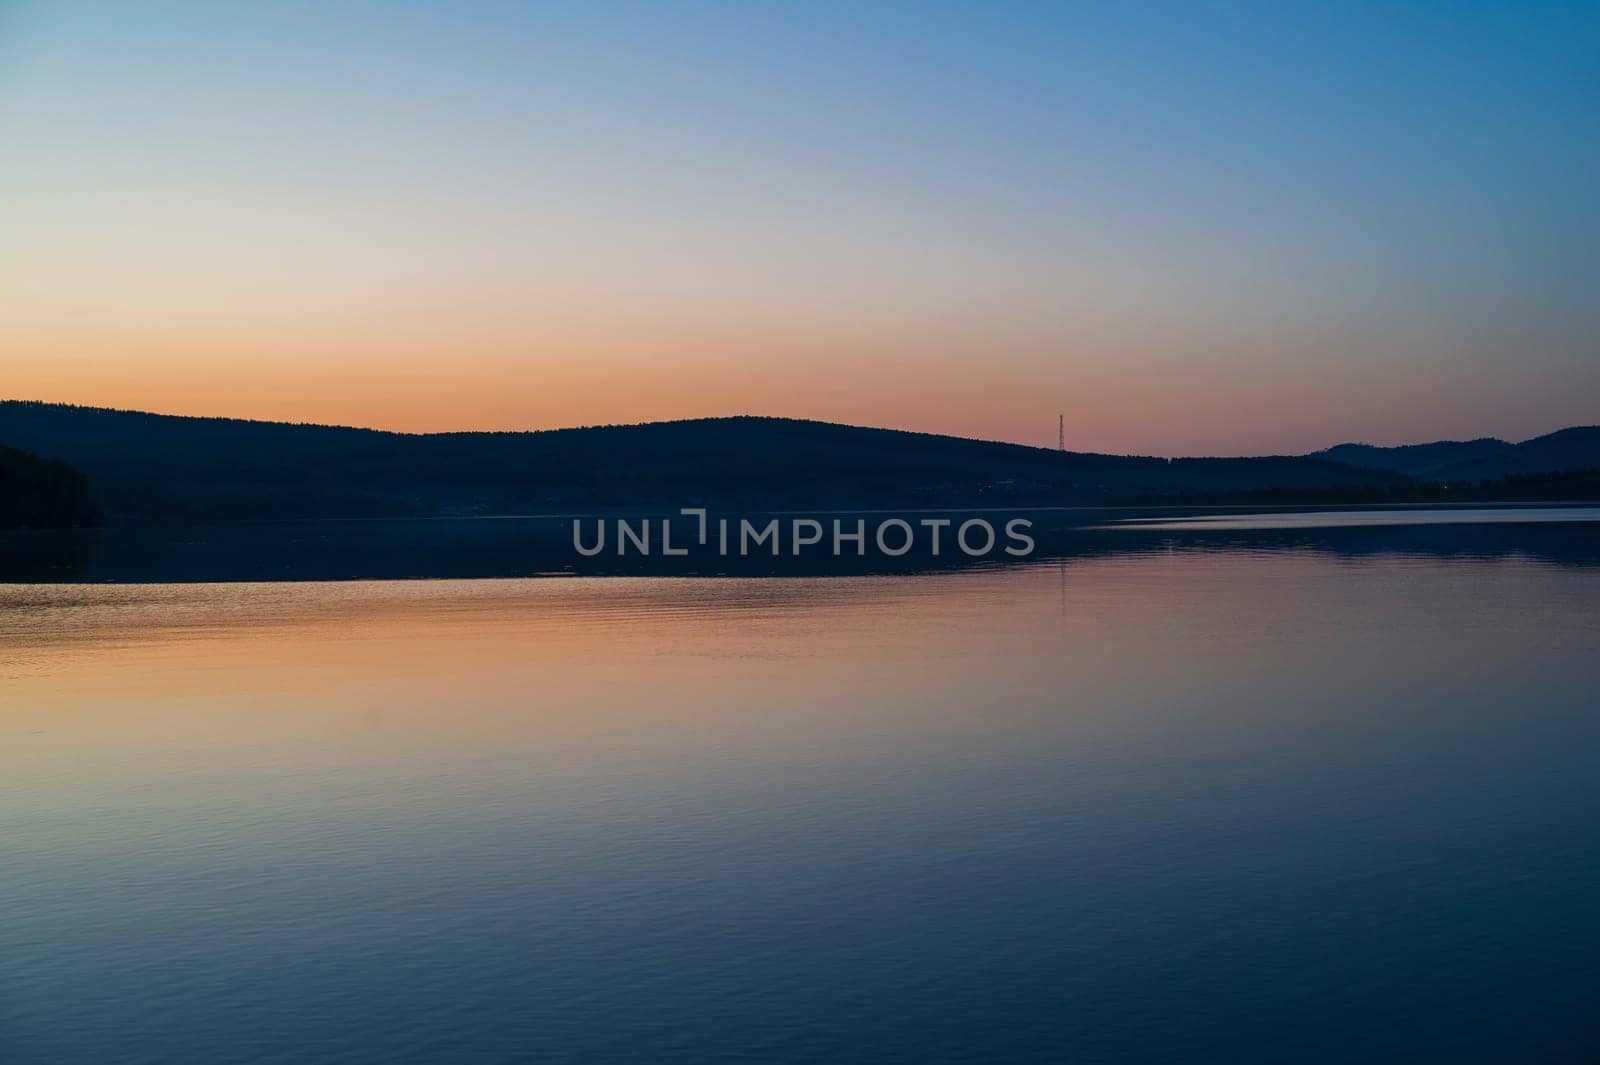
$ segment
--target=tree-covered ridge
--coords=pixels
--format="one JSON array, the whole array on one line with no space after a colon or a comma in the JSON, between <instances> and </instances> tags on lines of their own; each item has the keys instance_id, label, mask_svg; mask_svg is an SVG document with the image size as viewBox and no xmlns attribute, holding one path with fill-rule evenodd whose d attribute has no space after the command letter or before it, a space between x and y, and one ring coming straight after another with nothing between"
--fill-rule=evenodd
<instances>
[{"instance_id":1,"label":"tree-covered ridge","mask_svg":"<svg viewBox=\"0 0 1600 1065\"><path fill-rule=\"evenodd\" d=\"M88 477L67 462L42 458L14 448L0 446L0 528L46 528L89 525L97 522L97 511L91 494Z\"/></svg>"},{"instance_id":2,"label":"tree-covered ridge","mask_svg":"<svg viewBox=\"0 0 1600 1065\"><path fill-rule=\"evenodd\" d=\"M1600 426L1571 427L1517 443L1492 438L1387 447L1351 443L1338 445L1311 456L1355 466L1401 473L1424 482L1470 484L1507 478L1522 478L1600 469Z\"/></svg>"},{"instance_id":3,"label":"tree-covered ridge","mask_svg":"<svg viewBox=\"0 0 1600 1065\"><path fill-rule=\"evenodd\" d=\"M171 416L36 403L0 402L0 437L84 468L113 520L171 521L550 512L577 509L710 505L768 508L967 506L1096 503L1127 494L1264 489L1386 488L1406 481L1398 475L1305 458L1181 459L1085 454L928 434L778 418L739 417L514 433L474 432L415 435L351 428Z\"/></svg>"},{"instance_id":4,"label":"tree-covered ridge","mask_svg":"<svg viewBox=\"0 0 1600 1065\"><path fill-rule=\"evenodd\" d=\"M535 431L413 434L330 426L173 416L42 403L0 401L0 439L85 470L110 520L168 522L539 513L690 506L792 509L1098 505L1107 503L1258 498L1281 502L1394 502L1430 498L1427 478L1362 462L1334 461L1330 454L1244 458L1165 458L1072 452L922 433L766 417L737 417Z\"/></svg>"}]
</instances>

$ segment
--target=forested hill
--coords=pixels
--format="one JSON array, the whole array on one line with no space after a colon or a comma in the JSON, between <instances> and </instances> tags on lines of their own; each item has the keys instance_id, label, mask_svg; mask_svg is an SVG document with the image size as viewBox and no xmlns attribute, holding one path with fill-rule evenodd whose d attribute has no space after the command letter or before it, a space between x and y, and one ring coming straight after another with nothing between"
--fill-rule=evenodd
<instances>
[{"instance_id":1,"label":"forested hill","mask_svg":"<svg viewBox=\"0 0 1600 1065\"><path fill-rule=\"evenodd\" d=\"M64 462L45 459L8 447L0 446L0 529L29 528L48 528L94 524L98 517L84 473Z\"/></svg>"},{"instance_id":2,"label":"forested hill","mask_svg":"<svg viewBox=\"0 0 1600 1065\"><path fill-rule=\"evenodd\" d=\"M1572 427L1514 444L1493 438L1390 447L1378 447L1362 444L1342 444L1310 456L1366 468L1386 470L1430 482L1471 482L1515 476L1538 475L1581 470L1600 470L1600 426Z\"/></svg>"},{"instance_id":3,"label":"forested hill","mask_svg":"<svg viewBox=\"0 0 1600 1065\"><path fill-rule=\"evenodd\" d=\"M1402 490L1410 482L1398 475L1308 458L1168 459L1065 452L927 434L785 419L742 417L514 433L403 434L340 427L173 416L21 401L0 402L0 442L75 464L87 473L104 508L113 520L209 520L551 512L566 509L649 506L880 507L1098 503L1126 498L1183 498L1235 493L1378 495Z\"/></svg>"}]
</instances>

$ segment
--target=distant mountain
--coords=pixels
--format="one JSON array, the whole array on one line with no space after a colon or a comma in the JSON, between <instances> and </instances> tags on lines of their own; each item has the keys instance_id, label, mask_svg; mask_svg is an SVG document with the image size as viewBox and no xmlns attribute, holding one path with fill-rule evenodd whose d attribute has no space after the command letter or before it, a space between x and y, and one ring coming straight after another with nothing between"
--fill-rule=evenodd
<instances>
[{"instance_id":1,"label":"distant mountain","mask_svg":"<svg viewBox=\"0 0 1600 1065\"><path fill-rule=\"evenodd\" d=\"M1516 444L1492 438L1482 438L1464 442L1446 441L1417 445L1382 447L1360 444L1341 444L1306 457L1339 462L1356 467L1400 473L1424 482L1477 482L1514 476L1600 469L1600 426L1568 428Z\"/></svg>"},{"instance_id":2,"label":"distant mountain","mask_svg":"<svg viewBox=\"0 0 1600 1065\"><path fill-rule=\"evenodd\" d=\"M1240 495L1273 499L1389 499L1403 494L1412 483L1400 474L1301 457L1168 459L1066 452L935 435L786 419L742 417L514 433L403 434L339 427L173 416L29 402L0 402L0 441L72 463L87 472L109 515L124 521L205 521L247 519L517 513L705 505L804 509L830 507L931 507L1086 504L1132 500L1186 501Z\"/></svg>"},{"instance_id":3,"label":"distant mountain","mask_svg":"<svg viewBox=\"0 0 1600 1065\"><path fill-rule=\"evenodd\" d=\"M0 446L0 528L46 528L89 525L96 521L97 514L85 475L67 463L45 459L12 448Z\"/></svg>"},{"instance_id":4,"label":"distant mountain","mask_svg":"<svg viewBox=\"0 0 1600 1065\"><path fill-rule=\"evenodd\" d=\"M1355 443L1345 443L1314 453L1310 456L1364 468L1387 470L1423 480L1432 480L1439 471L1468 461L1494 461L1515 450L1515 445L1493 438L1482 438L1466 442L1442 441L1425 444L1384 447Z\"/></svg>"}]
</instances>

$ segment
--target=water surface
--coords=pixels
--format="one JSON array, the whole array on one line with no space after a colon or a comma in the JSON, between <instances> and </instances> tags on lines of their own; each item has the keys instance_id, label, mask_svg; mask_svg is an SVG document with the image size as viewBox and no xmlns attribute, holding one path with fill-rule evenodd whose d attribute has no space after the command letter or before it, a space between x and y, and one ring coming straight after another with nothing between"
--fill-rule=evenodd
<instances>
[{"instance_id":1,"label":"water surface","mask_svg":"<svg viewBox=\"0 0 1600 1065\"><path fill-rule=\"evenodd\" d=\"M603 579L0 586L0 1059L9 1062L845 1062L1028 1061L1120 1062L1589 1061L1600 1046L1600 714L1600 568L1507 549L1469 555L1168 541L1027 567L825 579Z\"/></svg>"},{"instance_id":2,"label":"water surface","mask_svg":"<svg viewBox=\"0 0 1600 1065\"><path fill-rule=\"evenodd\" d=\"M1590 505L1570 506L1486 506L1407 508L1370 507L1343 511L1301 511L1284 509L1242 513L1209 513L1189 515L1125 518L1105 527L1139 531L1213 531L1323 529L1384 526L1587 523L1600 521L1600 507Z\"/></svg>"}]
</instances>

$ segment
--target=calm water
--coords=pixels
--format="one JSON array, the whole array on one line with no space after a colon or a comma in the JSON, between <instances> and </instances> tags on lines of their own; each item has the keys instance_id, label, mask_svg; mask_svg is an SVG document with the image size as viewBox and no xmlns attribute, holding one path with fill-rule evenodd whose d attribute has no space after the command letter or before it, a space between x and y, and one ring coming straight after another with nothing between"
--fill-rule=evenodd
<instances>
[{"instance_id":1,"label":"calm water","mask_svg":"<svg viewBox=\"0 0 1600 1065\"><path fill-rule=\"evenodd\" d=\"M1572 524L1600 522L1600 507L1588 505L1561 507L1477 507L1416 509L1375 507L1345 511L1226 513L1195 516L1126 519L1110 527L1147 531L1215 531L1325 529L1390 526L1536 524Z\"/></svg>"},{"instance_id":2,"label":"calm water","mask_svg":"<svg viewBox=\"0 0 1600 1065\"><path fill-rule=\"evenodd\" d=\"M1252 547L1224 540L995 570L830 579L602 579L0 587L0 1062L549 1061L1583 1062L1600 1047L1600 569L1507 550L1489 556Z\"/></svg>"}]
</instances>

